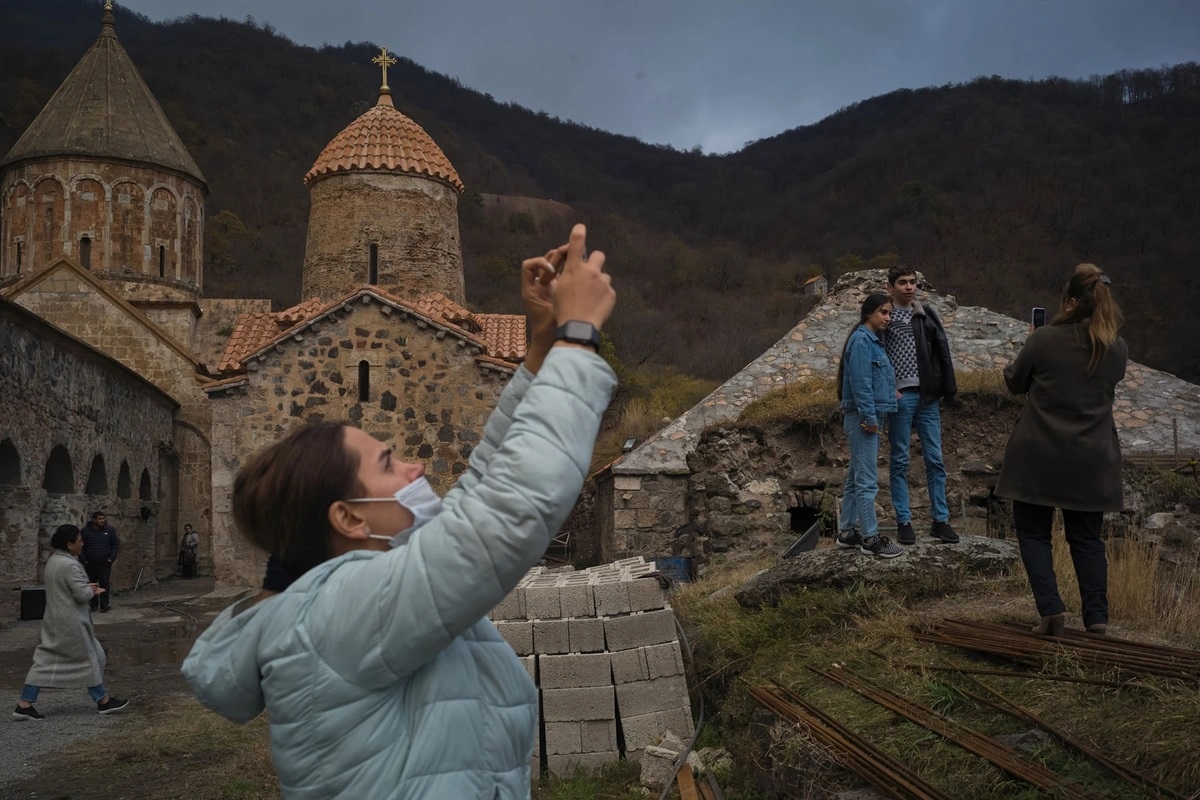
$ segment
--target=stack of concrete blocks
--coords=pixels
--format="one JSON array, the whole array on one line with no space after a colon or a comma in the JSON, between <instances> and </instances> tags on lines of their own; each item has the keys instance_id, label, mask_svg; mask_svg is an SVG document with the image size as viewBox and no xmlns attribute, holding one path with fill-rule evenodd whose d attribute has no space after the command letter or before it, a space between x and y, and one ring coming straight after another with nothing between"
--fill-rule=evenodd
<instances>
[{"instance_id":1,"label":"stack of concrete blocks","mask_svg":"<svg viewBox=\"0 0 1200 800\"><path fill-rule=\"evenodd\" d=\"M637 758L669 730L686 741L694 731L683 660L674 614L658 581L646 575L655 571L655 563L636 557L584 570L534 568L490 615L497 627L523 661L541 692L541 734L531 762L535 779L543 767L555 774L568 775L577 767L593 768L623 758Z\"/></svg>"}]
</instances>

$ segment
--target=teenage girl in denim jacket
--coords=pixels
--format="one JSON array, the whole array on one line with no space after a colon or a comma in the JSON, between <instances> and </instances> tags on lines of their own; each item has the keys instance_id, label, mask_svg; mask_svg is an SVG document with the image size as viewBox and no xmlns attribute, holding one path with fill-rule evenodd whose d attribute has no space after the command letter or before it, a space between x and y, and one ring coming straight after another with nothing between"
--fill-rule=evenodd
<instances>
[{"instance_id":1,"label":"teenage girl in denim jacket","mask_svg":"<svg viewBox=\"0 0 1200 800\"><path fill-rule=\"evenodd\" d=\"M892 304L888 295L873 293L864 300L859 322L848 337L838 369L838 395L844 414L844 425L850 444L850 462L844 487L837 542L842 547L859 547L863 553L889 558L899 555L901 550L887 538L879 535L874 501L878 493L877 470L879 430L886 415L897 408L894 370L879 336L890 320Z\"/></svg>"}]
</instances>

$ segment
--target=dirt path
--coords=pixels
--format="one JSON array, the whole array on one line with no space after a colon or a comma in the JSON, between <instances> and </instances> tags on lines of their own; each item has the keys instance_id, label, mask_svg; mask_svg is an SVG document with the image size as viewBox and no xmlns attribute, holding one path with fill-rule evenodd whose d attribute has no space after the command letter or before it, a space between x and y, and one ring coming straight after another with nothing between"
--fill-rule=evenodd
<instances>
[{"instance_id":1,"label":"dirt path","mask_svg":"<svg viewBox=\"0 0 1200 800\"><path fill-rule=\"evenodd\" d=\"M127 784L119 787L103 785L103 778L93 774L83 786L63 786L61 751L74 743L90 740L117 758L124 739L144 725L147 710L188 696L188 690L178 668L198 633L241 592L214 591L211 577L184 581L173 579L132 592L114 595L111 612L93 615L97 635L109 656L104 681L112 694L132 701L128 712L101 717L83 689L44 689L36 705L47 716L44 721L17 722L10 717L40 636L40 621L19 622L0 631L0 681L8 708L0 722L0 796L29 798L86 796L92 799L145 796Z\"/></svg>"}]
</instances>

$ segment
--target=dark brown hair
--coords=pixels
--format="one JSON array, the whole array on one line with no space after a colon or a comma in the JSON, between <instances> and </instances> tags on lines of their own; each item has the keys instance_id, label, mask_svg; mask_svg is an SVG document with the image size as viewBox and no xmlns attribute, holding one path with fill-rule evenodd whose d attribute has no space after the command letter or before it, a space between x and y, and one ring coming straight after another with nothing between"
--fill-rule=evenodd
<instances>
[{"instance_id":1,"label":"dark brown hair","mask_svg":"<svg viewBox=\"0 0 1200 800\"><path fill-rule=\"evenodd\" d=\"M80 535L80 530L77 526L69 524L65 524L58 527L52 536L50 542L53 549L60 550L67 550L68 545L74 542Z\"/></svg>"},{"instance_id":2,"label":"dark brown hair","mask_svg":"<svg viewBox=\"0 0 1200 800\"><path fill-rule=\"evenodd\" d=\"M916 275L916 268L901 262L889 268L887 279L889 286L894 286L896 282L899 278L908 275L912 275L915 279Z\"/></svg>"},{"instance_id":3,"label":"dark brown hair","mask_svg":"<svg viewBox=\"0 0 1200 800\"><path fill-rule=\"evenodd\" d=\"M838 364L836 393L839 401L843 399L842 392L842 387L846 349L851 337L860 325L865 323L876 311L884 305L893 303L892 298L886 294L878 293L870 293L864 300L861 308L859 321L851 328L843 345L842 354Z\"/></svg>"},{"instance_id":4,"label":"dark brown hair","mask_svg":"<svg viewBox=\"0 0 1200 800\"><path fill-rule=\"evenodd\" d=\"M1086 323L1091 346L1088 374L1092 374L1116 338L1124 318L1112 294L1109 278L1094 264L1084 263L1078 265L1064 289L1062 299L1062 309L1052 322L1052 325L1080 323ZM1076 302L1069 310L1068 304L1072 300Z\"/></svg>"},{"instance_id":5,"label":"dark brown hair","mask_svg":"<svg viewBox=\"0 0 1200 800\"><path fill-rule=\"evenodd\" d=\"M234 482L232 504L235 521L241 532L251 543L282 561L295 579L329 558L329 540L333 532L327 512L333 503L362 495L363 490L357 478L358 456L345 447L345 423L321 421L309 423L292 431L283 439L255 453L240 470Z\"/></svg>"}]
</instances>

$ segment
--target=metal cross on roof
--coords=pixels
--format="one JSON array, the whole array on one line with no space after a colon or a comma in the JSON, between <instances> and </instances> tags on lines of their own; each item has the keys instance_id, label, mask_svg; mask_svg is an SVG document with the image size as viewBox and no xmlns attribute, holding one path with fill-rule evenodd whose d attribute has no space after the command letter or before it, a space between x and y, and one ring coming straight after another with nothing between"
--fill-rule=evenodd
<instances>
[{"instance_id":1,"label":"metal cross on roof","mask_svg":"<svg viewBox=\"0 0 1200 800\"><path fill-rule=\"evenodd\" d=\"M380 66L383 72L383 82L381 88L381 93L386 94L390 94L390 89L387 82L387 70L389 66L393 66L398 62L395 58L389 54L387 47L381 47L381 53L372 59L373 63Z\"/></svg>"},{"instance_id":2,"label":"metal cross on roof","mask_svg":"<svg viewBox=\"0 0 1200 800\"><path fill-rule=\"evenodd\" d=\"M104 10L110 12L114 10L113 7L112 0L106 0L104 7Z\"/></svg>"}]
</instances>

